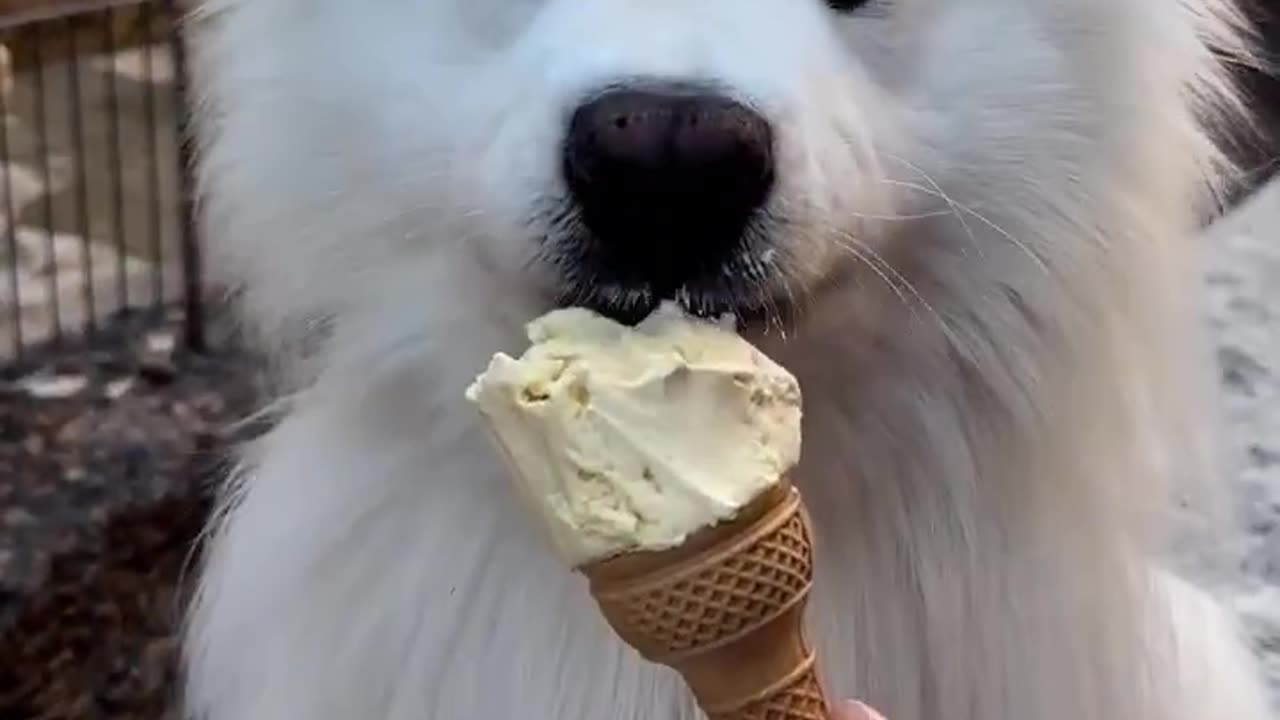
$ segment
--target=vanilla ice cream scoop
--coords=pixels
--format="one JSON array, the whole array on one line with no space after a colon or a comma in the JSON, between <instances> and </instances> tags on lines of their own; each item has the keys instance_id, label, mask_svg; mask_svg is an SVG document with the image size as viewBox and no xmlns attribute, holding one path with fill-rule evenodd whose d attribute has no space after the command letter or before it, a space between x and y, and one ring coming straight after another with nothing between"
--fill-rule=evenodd
<instances>
[{"instance_id":1,"label":"vanilla ice cream scoop","mask_svg":"<svg viewBox=\"0 0 1280 720\"><path fill-rule=\"evenodd\" d=\"M498 447L503 451L520 492L545 523L556 549L571 565L579 566L625 552L673 548L699 529L731 517L781 478L797 462L800 451L801 393L795 378L727 327L686 316L673 304L666 304L633 329L581 307L555 310L527 327L532 346L518 359L499 353L465 393L485 417Z\"/></svg>"}]
</instances>

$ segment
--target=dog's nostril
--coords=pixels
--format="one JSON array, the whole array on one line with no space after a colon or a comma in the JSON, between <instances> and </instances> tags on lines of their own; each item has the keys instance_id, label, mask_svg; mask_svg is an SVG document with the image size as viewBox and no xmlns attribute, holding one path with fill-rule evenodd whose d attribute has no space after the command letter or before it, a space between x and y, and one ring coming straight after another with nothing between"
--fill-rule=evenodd
<instances>
[{"instance_id":1,"label":"dog's nostril","mask_svg":"<svg viewBox=\"0 0 1280 720\"><path fill-rule=\"evenodd\" d=\"M565 178L585 224L612 262L643 283L679 284L683 278L720 265L728 252L737 246L753 213L765 203L773 182L773 130L762 116L741 103L720 95L673 90L625 89L608 92L577 108L570 121L563 162Z\"/></svg>"}]
</instances>

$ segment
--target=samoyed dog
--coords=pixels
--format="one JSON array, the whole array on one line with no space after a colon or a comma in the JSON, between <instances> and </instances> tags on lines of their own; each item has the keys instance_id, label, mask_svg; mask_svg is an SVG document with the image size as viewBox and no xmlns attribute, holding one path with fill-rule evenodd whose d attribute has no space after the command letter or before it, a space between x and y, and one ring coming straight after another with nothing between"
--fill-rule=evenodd
<instances>
[{"instance_id":1,"label":"samoyed dog","mask_svg":"<svg viewBox=\"0 0 1280 720\"><path fill-rule=\"evenodd\" d=\"M495 351L522 352L524 323L558 305L584 305L630 322L670 297L701 315L734 315L745 336L797 375L805 392L804 450L796 477L812 508L821 559L810 619L831 696L862 698L895 720L1254 720L1267 717L1252 660L1229 613L1166 562L1166 527L1174 494L1215 515L1206 368L1196 334L1197 228L1226 169L1211 131L1243 114L1223 59L1248 54L1238 13L1223 0L207 0L190 22L199 117L201 197L212 257L280 374L274 429L245 449L208 536L185 632L187 708L197 720L687 720L699 715L675 674L644 662L606 627L580 578L557 560L523 508L463 391Z\"/></svg>"}]
</instances>

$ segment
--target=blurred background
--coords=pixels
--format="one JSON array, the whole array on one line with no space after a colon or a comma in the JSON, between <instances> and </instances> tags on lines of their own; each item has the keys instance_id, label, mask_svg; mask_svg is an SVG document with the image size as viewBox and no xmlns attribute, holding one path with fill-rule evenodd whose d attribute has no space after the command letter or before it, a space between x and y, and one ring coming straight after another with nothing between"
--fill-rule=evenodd
<instances>
[{"instance_id":1,"label":"blurred background","mask_svg":"<svg viewBox=\"0 0 1280 720\"><path fill-rule=\"evenodd\" d=\"M175 622L182 599L177 588L192 564L193 542L208 512L213 486L226 467L229 449L263 429L243 421L264 385L254 360L240 345L203 274L191 199L185 53L178 32L183 3L172 0L0 0L0 720L175 719ZM1204 319L1214 341L1224 398L1229 460L1246 528L1220 548L1241 572L1231 579L1233 600L1244 613L1280 703L1280 179L1275 140L1280 139L1280 83L1255 69L1240 68L1264 138L1238 135L1235 149L1248 174L1204 231L1210 247L1204 270ZM1280 0L1260 0L1252 7L1270 52L1280 49ZM1188 556L1206 551L1189 540Z\"/></svg>"}]
</instances>

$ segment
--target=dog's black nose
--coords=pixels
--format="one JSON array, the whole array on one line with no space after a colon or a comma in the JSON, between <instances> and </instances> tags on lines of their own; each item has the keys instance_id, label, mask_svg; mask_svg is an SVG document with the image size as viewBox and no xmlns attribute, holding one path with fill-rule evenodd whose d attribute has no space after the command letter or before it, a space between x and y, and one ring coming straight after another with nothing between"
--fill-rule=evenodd
<instances>
[{"instance_id":1,"label":"dog's black nose","mask_svg":"<svg viewBox=\"0 0 1280 720\"><path fill-rule=\"evenodd\" d=\"M765 118L745 105L720 95L673 90L621 89L605 93L576 109L570 122L563 160L565 179L578 207L581 220L590 231L602 263L615 281L671 290L700 275L716 271L739 244L752 215L766 200L774 180L773 131Z\"/></svg>"}]
</instances>

